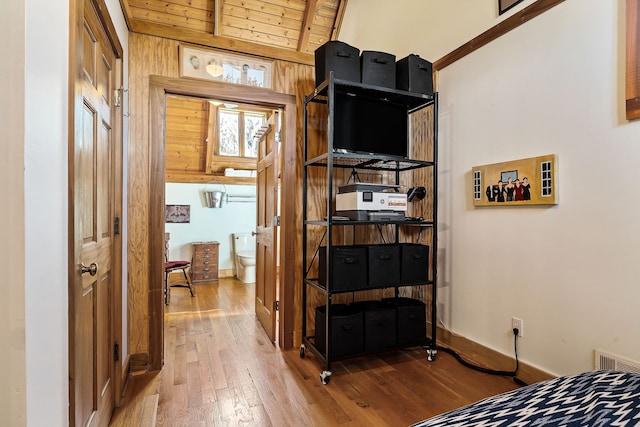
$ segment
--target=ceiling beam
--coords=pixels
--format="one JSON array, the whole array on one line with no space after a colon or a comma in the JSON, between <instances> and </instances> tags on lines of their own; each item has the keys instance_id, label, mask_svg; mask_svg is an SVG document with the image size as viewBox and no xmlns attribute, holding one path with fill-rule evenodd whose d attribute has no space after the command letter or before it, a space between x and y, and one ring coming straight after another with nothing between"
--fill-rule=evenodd
<instances>
[{"instance_id":1,"label":"ceiling beam","mask_svg":"<svg viewBox=\"0 0 640 427\"><path fill-rule=\"evenodd\" d=\"M222 36L218 36L197 31L160 24L152 23L135 19L131 19L131 31L134 32L204 46L240 53L272 59L285 61L307 65L314 65L314 55L295 51Z\"/></svg>"},{"instance_id":2,"label":"ceiling beam","mask_svg":"<svg viewBox=\"0 0 640 427\"><path fill-rule=\"evenodd\" d=\"M335 19L333 28L330 40L336 40L338 39L343 19L347 4L348 0L340 0L337 12Z\"/></svg>"},{"instance_id":3,"label":"ceiling beam","mask_svg":"<svg viewBox=\"0 0 640 427\"><path fill-rule=\"evenodd\" d=\"M313 20L318 8L322 5L322 0L307 0L299 37L297 49L298 52L304 52L306 51L311 30L311 25L313 24Z\"/></svg>"}]
</instances>

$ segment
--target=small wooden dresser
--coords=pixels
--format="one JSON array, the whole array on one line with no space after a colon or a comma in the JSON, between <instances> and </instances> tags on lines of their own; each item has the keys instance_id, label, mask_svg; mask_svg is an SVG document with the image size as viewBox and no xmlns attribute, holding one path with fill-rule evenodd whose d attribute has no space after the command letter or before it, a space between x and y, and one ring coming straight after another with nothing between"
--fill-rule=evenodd
<instances>
[{"instance_id":1,"label":"small wooden dresser","mask_svg":"<svg viewBox=\"0 0 640 427\"><path fill-rule=\"evenodd\" d=\"M218 283L218 268L219 246L219 242L213 241L209 242L192 242L193 254L191 267L192 281L194 284L207 283Z\"/></svg>"}]
</instances>

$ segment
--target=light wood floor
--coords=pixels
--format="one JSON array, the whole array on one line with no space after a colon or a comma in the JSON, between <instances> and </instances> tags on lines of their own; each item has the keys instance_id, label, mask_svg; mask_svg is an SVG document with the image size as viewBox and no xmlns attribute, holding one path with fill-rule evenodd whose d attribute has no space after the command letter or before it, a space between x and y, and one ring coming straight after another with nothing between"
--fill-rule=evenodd
<instances>
[{"instance_id":1,"label":"light wood floor","mask_svg":"<svg viewBox=\"0 0 640 427\"><path fill-rule=\"evenodd\" d=\"M222 279L218 285L200 285L195 287L196 296L191 298L186 288L172 288L171 304L165 311L165 365L161 371L133 377L127 388L124 406L115 411L110 426L407 426L426 418L517 387L509 378L491 376L463 367L450 355L440 352L434 362L427 361L424 350L416 349L332 363L333 377L328 385L323 385L319 379L320 365L310 351L301 360L298 348L283 352L271 343L257 321L253 311L254 286L231 279Z\"/></svg>"}]
</instances>

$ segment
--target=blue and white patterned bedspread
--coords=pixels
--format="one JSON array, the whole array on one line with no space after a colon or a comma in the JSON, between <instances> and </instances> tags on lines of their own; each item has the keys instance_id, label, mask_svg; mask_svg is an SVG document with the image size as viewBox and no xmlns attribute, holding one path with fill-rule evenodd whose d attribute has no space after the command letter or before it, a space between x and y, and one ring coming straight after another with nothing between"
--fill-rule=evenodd
<instances>
[{"instance_id":1,"label":"blue and white patterned bedspread","mask_svg":"<svg viewBox=\"0 0 640 427\"><path fill-rule=\"evenodd\" d=\"M474 426L491 427L546 426L550 427L571 426L640 426L640 375L636 374L611 371L593 371L575 375L556 378L492 397L413 425L412 427L469 427Z\"/></svg>"}]
</instances>

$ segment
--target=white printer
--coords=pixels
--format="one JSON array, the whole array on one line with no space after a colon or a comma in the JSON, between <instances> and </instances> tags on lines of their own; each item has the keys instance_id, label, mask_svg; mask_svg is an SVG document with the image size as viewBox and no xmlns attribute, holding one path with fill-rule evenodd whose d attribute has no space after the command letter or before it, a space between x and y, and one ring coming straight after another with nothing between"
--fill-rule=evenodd
<instances>
[{"instance_id":1,"label":"white printer","mask_svg":"<svg viewBox=\"0 0 640 427\"><path fill-rule=\"evenodd\" d=\"M339 187L336 197L336 215L347 217L351 220L366 221L385 221L404 220L407 208L407 195L399 192L400 185L365 183L356 183Z\"/></svg>"}]
</instances>

